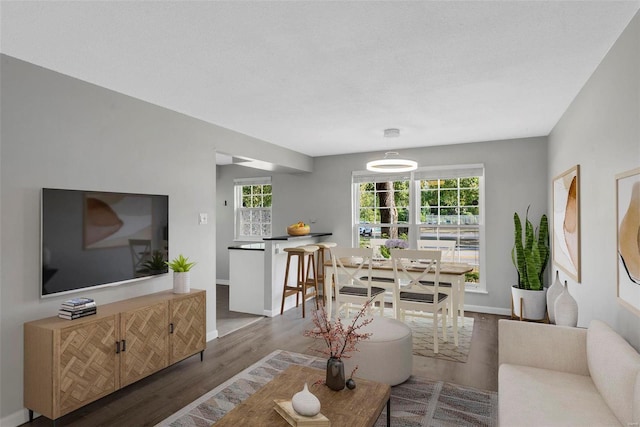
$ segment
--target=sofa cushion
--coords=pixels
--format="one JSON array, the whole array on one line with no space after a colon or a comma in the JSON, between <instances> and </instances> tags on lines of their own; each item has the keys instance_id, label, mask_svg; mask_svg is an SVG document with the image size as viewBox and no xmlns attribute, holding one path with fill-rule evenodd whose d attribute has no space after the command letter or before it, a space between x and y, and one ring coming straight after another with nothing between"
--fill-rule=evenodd
<instances>
[{"instance_id":1,"label":"sofa cushion","mask_svg":"<svg viewBox=\"0 0 640 427\"><path fill-rule=\"evenodd\" d=\"M518 365L502 364L499 370L499 422L501 427L516 426L520 427L531 426L537 427L542 426L613 426L621 424L604 401L590 378L586 376Z\"/></svg>"},{"instance_id":2,"label":"sofa cushion","mask_svg":"<svg viewBox=\"0 0 640 427\"><path fill-rule=\"evenodd\" d=\"M640 355L619 335L603 322L594 319L587 330L587 357L590 374L595 385L605 401L622 424L627 425L640 421L634 417L634 401L640 406L640 400L636 388L636 383L640 369Z\"/></svg>"}]
</instances>

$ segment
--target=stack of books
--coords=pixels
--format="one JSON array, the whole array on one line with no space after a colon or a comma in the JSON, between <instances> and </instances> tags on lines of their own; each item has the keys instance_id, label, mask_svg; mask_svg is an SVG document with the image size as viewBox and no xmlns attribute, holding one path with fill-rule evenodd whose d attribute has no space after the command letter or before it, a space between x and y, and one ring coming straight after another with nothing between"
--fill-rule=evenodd
<instances>
[{"instance_id":1,"label":"stack of books","mask_svg":"<svg viewBox=\"0 0 640 427\"><path fill-rule=\"evenodd\" d=\"M96 314L97 310L95 301L93 299L85 297L75 298L65 301L62 303L58 313L58 317L65 319L71 320L87 316Z\"/></svg>"}]
</instances>

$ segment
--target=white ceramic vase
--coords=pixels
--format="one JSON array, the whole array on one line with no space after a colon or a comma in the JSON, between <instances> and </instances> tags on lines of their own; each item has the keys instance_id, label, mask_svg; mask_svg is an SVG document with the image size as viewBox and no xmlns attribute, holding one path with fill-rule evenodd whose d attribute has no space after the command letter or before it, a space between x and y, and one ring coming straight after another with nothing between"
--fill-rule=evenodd
<instances>
[{"instance_id":1,"label":"white ceramic vase","mask_svg":"<svg viewBox=\"0 0 640 427\"><path fill-rule=\"evenodd\" d=\"M547 288L543 288L542 290L533 290L521 289L516 286L512 286L512 298L514 313L516 317L531 320L540 320L544 319L546 311L546 296ZM522 314L520 307L520 301L522 298Z\"/></svg>"},{"instance_id":2,"label":"white ceramic vase","mask_svg":"<svg viewBox=\"0 0 640 427\"><path fill-rule=\"evenodd\" d=\"M555 279L552 285L548 288L546 297L547 301L547 307L549 318L550 323L556 323L555 316L555 300L559 297L563 290L562 282L560 282L558 269L556 273Z\"/></svg>"},{"instance_id":3,"label":"white ceramic vase","mask_svg":"<svg viewBox=\"0 0 640 427\"><path fill-rule=\"evenodd\" d=\"M578 319L578 308L577 303L568 290L567 283L566 280L561 294L557 298L554 305L556 325L576 327Z\"/></svg>"},{"instance_id":4,"label":"white ceramic vase","mask_svg":"<svg viewBox=\"0 0 640 427\"><path fill-rule=\"evenodd\" d=\"M179 294L188 293L190 292L190 272L173 272L173 293Z\"/></svg>"},{"instance_id":5,"label":"white ceramic vase","mask_svg":"<svg viewBox=\"0 0 640 427\"><path fill-rule=\"evenodd\" d=\"M305 384L303 390L295 394L292 399L292 406L296 413L300 414L299 415L311 417L316 415L320 412L321 406L319 399L308 390L307 382Z\"/></svg>"}]
</instances>

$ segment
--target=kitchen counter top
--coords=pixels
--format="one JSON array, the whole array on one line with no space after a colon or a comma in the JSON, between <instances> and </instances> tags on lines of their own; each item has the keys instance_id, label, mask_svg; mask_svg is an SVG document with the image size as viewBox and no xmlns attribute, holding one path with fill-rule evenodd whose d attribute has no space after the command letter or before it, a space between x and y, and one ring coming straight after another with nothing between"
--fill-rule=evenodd
<instances>
[{"instance_id":1,"label":"kitchen counter top","mask_svg":"<svg viewBox=\"0 0 640 427\"><path fill-rule=\"evenodd\" d=\"M324 233L310 233L305 235L299 236L293 236L287 235L268 238L264 238L263 240L268 241L286 241L297 240L312 237L317 237L330 236L333 234L331 233L326 232Z\"/></svg>"},{"instance_id":2,"label":"kitchen counter top","mask_svg":"<svg viewBox=\"0 0 640 427\"><path fill-rule=\"evenodd\" d=\"M228 249L233 250L247 250L264 251L265 249L265 244L263 243L249 243L247 244L243 244L231 246L228 247Z\"/></svg>"}]
</instances>

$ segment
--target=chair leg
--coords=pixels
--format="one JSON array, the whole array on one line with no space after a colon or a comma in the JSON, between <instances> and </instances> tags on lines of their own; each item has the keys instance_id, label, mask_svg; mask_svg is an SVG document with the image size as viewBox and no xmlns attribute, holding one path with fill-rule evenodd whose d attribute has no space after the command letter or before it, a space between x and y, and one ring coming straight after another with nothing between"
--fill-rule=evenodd
<instances>
[{"instance_id":1,"label":"chair leg","mask_svg":"<svg viewBox=\"0 0 640 427\"><path fill-rule=\"evenodd\" d=\"M306 299L306 279L305 268L304 261L305 263L304 255L300 255L299 260L299 278L298 285L299 291L296 297L297 299L301 294L302 304L302 317L305 318L306 316L306 303L305 305Z\"/></svg>"},{"instance_id":2,"label":"chair leg","mask_svg":"<svg viewBox=\"0 0 640 427\"><path fill-rule=\"evenodd\" d=\"M452 323L453 327L454 343L455 347L458 347L458 326L460 326L456 324L457 322ZM459 314L458 313L456 309L455 315ZM461 320L458 317L457 321Z\"/></svg>"},{"instance_id":3,"label":"chair leg","mask_svg":"<svg viewBox=\"0 0 640 427\"><path fill-rule=\"evenodd\" d=\"M308 262L307 267L307 278L309 275L310 270L313 270L313 281L311 282L313 286L314 291L313 295L316 297L314 297L316 309L317 310L319 309L318 302L318 279L317 272L315 264L314 256L313 254L309 254ZM305 299L306 297L306 288L305 290ZM309 282L306 281L305 284Z\"/></svg>"},{"instance_id":4,"label":"chair leg","mask_svg":"<svg viewBox=\"0 0 640 427\"><path fill-rule=\"evenodd\" d=\"M326 298L325 290L326 286L326 280L324 266L325 259L324 255L326 250L320 247L318 254L317 265L316 269L317 275L316 298L318 298L318 286L322 285L323 292L322 294L323 302Z\"/></svg>"},{"instance_id":5,"label":"chair leg","mask_svg":"<svg viewBox=\"0 0 640 427\"><path fill-rule=\"evenodd\" d=\"M447 319L448 315L446 312L446 305L444 309L443 307L442 321L443 325L443 340L444 342L448 342L447 325Z\"/></svg>"},{"instance_id":6,"label":"chair leg","mask_svg":"<svg viewBox=\"0 0 640 427\"><path fill-rule=\"evenodd\" d=\"M436 310L433 314L434 328L433 332L434 346L434 353L437 354L438 352L438 330L437 332L438 326L438 311Z\"/></svg>"},{"instance_id":7,"label":"chair leg","mask_svg":"<svg viewBox=\"0 0 640 427\"><path fill-rule=\"evenodd\" d=\"M298 258L297 281L297 282L296 286L300 289L304 282L304 256L299 254ZM299 305L299 291L296 295L296 307L300 306ZM303 298L303 318L304 316L304 296ZM304 289L304 287L301 288Z\"/></svg>"}]
</instances>

